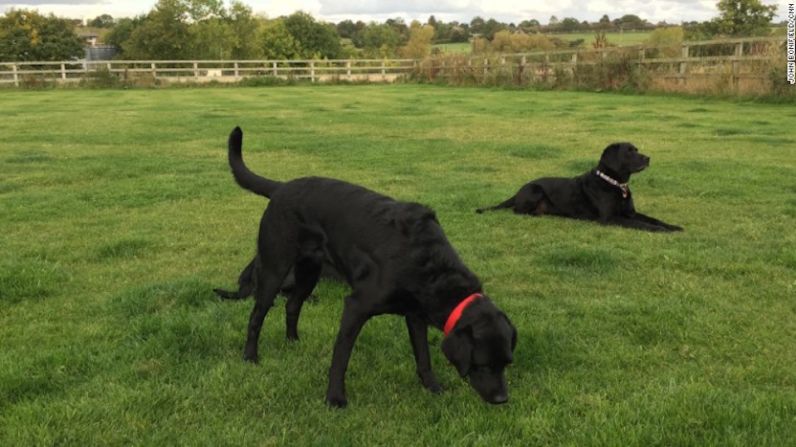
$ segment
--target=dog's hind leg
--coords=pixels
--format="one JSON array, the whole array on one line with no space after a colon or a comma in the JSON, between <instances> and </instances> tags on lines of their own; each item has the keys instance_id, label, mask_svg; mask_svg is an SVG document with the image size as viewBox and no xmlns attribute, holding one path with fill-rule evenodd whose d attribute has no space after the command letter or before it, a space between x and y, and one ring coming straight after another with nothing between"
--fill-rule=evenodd
<instances>
[{"instance_id":1,"label":"dog's hind leg","mask_svg":"<svg viewBox=\"0 0 796 447\"><path fill-rule=\"evenodd\" d=\"M294 268L295 283L289 295L286 305L286 336L288 340L299 340L297 326L303 304L305 300L309 297L319 280L322 268L322 264L311 260L305 259L299 261Z\"/></svg>"},{"instance_id":2,"label":"dog's hind leg","mask_svg":"<svg viewBox=\"0 0 796 447\"><path fill-rule=\"evenodd\" d=\"M517 214L524 214L538 216L545 214L549 211L549 203L542 188L537 185L529 184L522 188L520 192L518 193L514 204L513 205L513 211Z\"/></svg>"},{"instance_id":3,"label":"dog's hind leg","mask_svg":"<svg viewBox=\"0 0 796 447\"><path fill-rule=\"evenodd\" d=\"M516 198L516 196L512 196L512 197L497 205L493 206L476 209L476 213L480 214L486 211L498 210L499 209L510 208L514 206Z\"/></svg>"},{"instance_id":4,"label":"dog's hind leg","mask_svg":"<svg viewBox=\"0 0 796 447\"><path fill-rule=\"evenodd\" d=\"M268 312L273 305L274 300L278 293L283 279L287 272L287 267L282 270L277 272L271 271L264 271L256 272L257 276L257 286L255 292L255 303L251 313L248 327L246 344L244 351L244 359L256 363L258 360L258 342L262 326L265 318Z\"/></svg>"},{"instance_id":5,"label":"dog's hind leg","mask_svg":"<svg viewBox=\"0 0 796 447\"><path fill-rule=\"evenodd\" d=\"M264 320L282 286L283 282L291 267L295 262L297 255L294 249L288 248L292 239L289 231L273 231L265 232L261 230L258 245L258 254L253 273L255 284L255 303L250 316L244 353L244 359L256 363L258 359L258 341ZM262 253L268 253L270 256L261 256Z\"/></svg>"},{"instance_id":6,"label":"dog's hind leg","mask_svg":"<svg viewBox=\"0 0 796 447\"><path fill-rule=\"evenodd\" d=\"M244 269L241 273L238 280L238 291L234 292L218 288L213 290L220 298L225 299L237 300L245 298L251 295L255 287L254 282L254 275L255 265L258 261L256 256Z\"/></svg>"},{"instance_id":7,"label":"dog's hind leg","mask_svg":"<svg viewBox=\"0 0 796 447\"><path fill-rule=\"evenodd\" d=\"M288 298L286 305L286 335L288 340L298 340L297 324L304 301L309 297L319 280L326 255L324 248L326 241L326 235L321 227L301 224L298 229L298 255L296 263L293 269L294 284Z\"/></svg>"},{"instance_id":8,"label":"dog's hind leg","mask_svg":"<svg viewBox=\"0 0 796 447\"><path fill-rule=\"evenodd\" d=\"M406 315L406 322L413 351L417 367L416 372L422 383L425 388L434 393L438 393L443 390L432 373L427 334L427 324L420 318L416 315Z\"/></svg>"}]
</instances>

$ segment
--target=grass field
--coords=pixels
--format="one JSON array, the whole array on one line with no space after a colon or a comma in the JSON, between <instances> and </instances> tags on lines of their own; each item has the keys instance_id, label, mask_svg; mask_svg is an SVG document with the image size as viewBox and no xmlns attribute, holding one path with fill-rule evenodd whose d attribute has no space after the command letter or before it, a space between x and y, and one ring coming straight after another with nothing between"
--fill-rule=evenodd
<instances>
[{"instance_id":1,"label":"grass field","mask_svg":"<svg viewBox=\"0 0 796 447\"><path fill-rule=\"evenodd\" d=\"M205 89L0 91L0 445L543 445L792 446L796 435L796 145L793 106L662 97L399 85ZM405 200L420 201L434 208L453 245L520 331L514 364L507 372L512 401L501 407L488 406L461 380L439 350L440 332L430 333L434 368L446 392L431 396L418 383L404 322L388 315L370 320L357 342L347 376L349 408L330 411L323 403L328 367L346 288L325 282L316 290L319 300L304 306L298 344L285 341L282 299L267 318L260 343L261 365L244 364L241 355L251 302L219 302L210 289L232 284L253 253L258 222L266 201L239 189L232 180L225 159L226 136L239 123L246 133L244 153L253 170L279 179L318 174L352 181ZM476 215L472 209L504 199L530 178L545 175L576 175L591 167L606 144L619 140L631 141L652 158L651 168L631 180L638 210L686 228L683 234L653 234L554 218L529 218L504 212Z\"/></svg>"}]
</instances>

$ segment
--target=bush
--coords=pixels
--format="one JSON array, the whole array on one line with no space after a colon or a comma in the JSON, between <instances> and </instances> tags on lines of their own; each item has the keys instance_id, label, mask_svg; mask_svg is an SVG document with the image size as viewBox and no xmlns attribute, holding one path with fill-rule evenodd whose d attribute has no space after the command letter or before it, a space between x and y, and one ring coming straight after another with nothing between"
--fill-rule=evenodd
<instances>
[{"instance_id":1,"label":"bush","mask_svg":"<svg viewBox=\"0 0 796 447\"><path fill-rule=\"evenodd\" d=\"M680 55L681 48L684 37L684 31L682 27L669 27L665 28L659 28L652 32L644 44L646 47L656 47L647 51L647 56L652 58L659 57L676 57Z\"/></svg>"}]
</instances>

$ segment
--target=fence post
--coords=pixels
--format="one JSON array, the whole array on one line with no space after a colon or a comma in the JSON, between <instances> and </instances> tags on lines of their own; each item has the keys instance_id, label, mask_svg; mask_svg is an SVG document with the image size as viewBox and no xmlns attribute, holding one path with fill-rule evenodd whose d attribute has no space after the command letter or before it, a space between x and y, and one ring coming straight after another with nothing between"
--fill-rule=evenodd
<instances>
[{"instance_id":1,"label":"fence post","mask_svg":"<svg viewBox=\"0 0 796 447\"><path fill-rule=\"evenodd\" d=\"M63 63L62 62L60 66L61 70L61 78L62 80L66 80L66 77L65 64Z\"/></svg>"},{"instance_id":2,"label":"fence post","mask_svg":"<svg viewBox=\"0 0 796 447\"><path fill-rule=\"evenodd\" d=\"M382 81L386 81L386 71L385 67L386 63L386 58L383 58L381 62L381 69Z\"/></svg>"},{"instance_id":3,"label":"fence post","mask_svg":"<svg viewBox=\"0 0 796 447\"><path fill-rule=\"evenodd\" d=\"M153 62L151 64L151 71L153 79L157 79L157 75L156 64L157 63Z\"/></svg>"},{"instance_id":4,"label":"fence post","mask_svg":"<svg viewBox=\"0 0 796 447\"><path fill-rule=\"evenodd\" d=\"M486 81L488 73L488 58L484 58L483 73L483 80L485 84L486 82Z\"/></svg>"},{"instance_id":5,"label":"fence post","mask_svg":"<svg viewBox=\"0 0 796 447\"><path fill-rule=\"evenodd\" d=\"M576 75L578 60L578 55L577 51L572 54L571 61L571 73L573 77L573 79Z\"/></svg>"},{"instance_id":6,"label":"fence post","mask_svg":"<svg viewBox=\"0 0 796 447\"><path fill-rule=\"evenodd\" d=\"M275 60L273 63L272 61L272 74L275 78L276 77L278 76L277 63Z\"/></svg>"},{"instance_id":7,"label":"fence post","mask_svg":"<svg viewBox=\"0 0 796 447\"><path fill-rule=\"evenodd\" d=\"M235 77L237 81L239 77L239 64L236 60L236 62L234 62L234 77Z\"/></svg>"},{"instance_id":8,"label":"fence post","mask_svg":"<svg viewBox=\"0 0 796 447\"><path fill-rule=\"evenodd\" d=\"M315 65L314 61L310 61L310 74L311 82L314 83L315 81Z\"/></svg>"},{"instance_id":9,"label":"fence post","mask_svg":"<svg viewBox=\"0 0 796 447\"><path fill-rule=\"evenodd\" d=\"M687 62L683 61L680 63L679 70L680 80L684 85L686 82ZM684 60L689 58L689 46L684 44L683 44L681 48L681 56Z\"/></svg>"},{"instance_id":10,"label":"fence post","mask_svg":"<svg viewBox=\"0 0 796 447\"><path fill-rule=\"evenodd\" d=\"M520 62L519 71L519 75L518 84L522 85L524 76L525 68L527 61L527 57L526 55L522 55Z\"/></svg>"},{"instance_id":11,"label":"fence post","mask_svg":"<svg viewBox=\"0 0 796 447\"><path fill-rule=\"evenodd\" d=\"M645 60L646 54L645 48L641 47L638 51L638 55L639 61L643 61L642 62Z\"/></svg>"},{"instance_id":12,"label":"fence post","mask_svg":"<svg viewBox=\"0 0 796 447\"><path fill-rule=\"evenodd\" d=\"M19 82L18 69L16 64L12 64L12 66L13 78L15 87L19 87Z\"/></svg>"},{"instance_id":13,"label":"fence post","mask_svg":"<svg viewBox=\"0 0 796 447\"><path fill-rule=\"evenodd\" d=\"M351 59L348 59L346 62L346 70L347 78L350 82L352 80L351 67Z\"/></svg>"},{"instance_id":14,"label":"fence post","mask_svg":"<svg viewBox=\"0 0 796 447\"><path fill-rule=\"evenodd\" d=\"M739 60L743 55L743 42L737 42L735 49L735 56L732 62L732 79L731 79L733 87L737 89L739 86Z\"/></svg>"},{"instance_id":15,"label":"fence post","mask_svg":"<svg viewBox=\"0 0 796 447\"><path fill-rule=\"evenodd\" d=\"M197 79L199 78L198 66L198 62L194 61L193 64L193 66L194 78Z\"/></svg>"}]
</instances>

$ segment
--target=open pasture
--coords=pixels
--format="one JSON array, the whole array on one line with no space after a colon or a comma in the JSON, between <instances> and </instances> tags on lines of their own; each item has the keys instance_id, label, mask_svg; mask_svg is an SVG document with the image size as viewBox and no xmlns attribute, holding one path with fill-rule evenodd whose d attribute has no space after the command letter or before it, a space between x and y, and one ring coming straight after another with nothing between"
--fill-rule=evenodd
<instances>
[{"instance_id":1,"label":"open pasture","mask_svg":"<svg viewBox=\"0 0 796 447\"><path fill-rule=\"evenodd\" d=\"M793 106L664 97L396 85L138 90L0 91L0 445L558 445L792 445L796 436L796 144ZM431 330L432 363L446 392L434 397L419 385L404 322L388 315L371 319L357 341L347 375L348 409L330 411L323 402L329 364L346 288L326 282L315 291L319 299L304 306L298 344L284 340L284 301L280 299L264 323L258 367L243 362L241 356L251 302L219 302L210 289L232 285L253 254L258 222L266 201L235 186L226 163L226 137L235 124L245 129L244 156L253 170L279 180L314 174L344 179L393 196L433 206L451 242L520 332L514 364L506 371L512 400L499 408L485 405L438 350L442 333ZM549 217L535 219L500 211L477 216L473 209L503 200L529 179L546 175L574 176L594 166L602 149L613 141L631 141L652 158L651 167L630 180L637 210L685 228L685 233L655 234Z\"/></svg>"}]
</instances>

